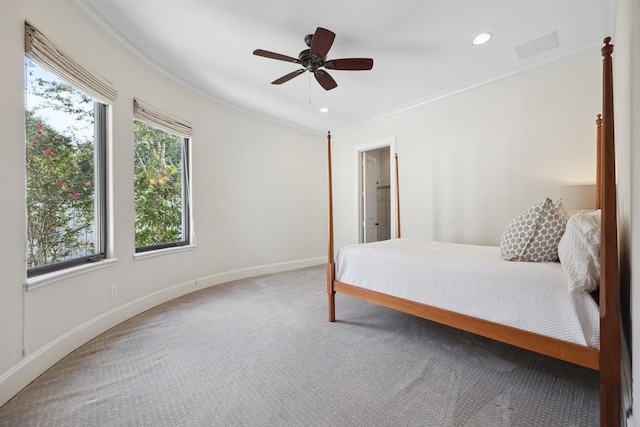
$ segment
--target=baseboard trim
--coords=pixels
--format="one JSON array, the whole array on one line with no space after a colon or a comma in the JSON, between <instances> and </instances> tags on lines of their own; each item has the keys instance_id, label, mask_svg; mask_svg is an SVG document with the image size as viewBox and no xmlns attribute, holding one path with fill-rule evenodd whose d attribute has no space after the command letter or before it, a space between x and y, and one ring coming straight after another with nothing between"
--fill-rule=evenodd
<instances>
[{"instance_id":1,"label":"baseboard trim","mask_svg":"<svg viewBox=\"0 0 640 427\"><path fill-rule=\"evenodd\" d=\"M113 327L132 317L163 303L195 291L236 280L319 265L327 262L325 257L307 259L247 268L211 275L174 285L133 300L106 312L78 326L32 353L26 356L18 363L0 376L0 407L8 401L21 390L61 359L82 345Z\"/></svg>"},{"instance_id":2,"label":"baseboard trim","mask_svg":"<svg viewBox=\"0 0 640 427\"><path fill-rule=\"evenodd\" d=\"M265 265L230 271L203 277L197 280L197 288L202 289L220 284L242 279L287 271L319 265L326 263L326 257L319 257L274 264Z\"/></svg>"}]
</instances>

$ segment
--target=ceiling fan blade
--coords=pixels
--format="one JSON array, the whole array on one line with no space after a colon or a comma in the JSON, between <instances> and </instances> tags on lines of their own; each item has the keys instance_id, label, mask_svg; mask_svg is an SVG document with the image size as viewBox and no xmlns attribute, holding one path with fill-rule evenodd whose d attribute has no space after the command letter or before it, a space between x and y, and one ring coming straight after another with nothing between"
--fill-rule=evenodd
<instances>
[{"instance_id":1,"label":"ceiling fan blade","mask_svg":"<svg viewBox=\"0 0 640 427\"><path fill-rule=\"evenodd\" d=\"M373 66L373 59L369 58L347 58L345 59L338 59L327 61L325 63L325 67L329 69L338 70L371 70Z\"/></svg>"},{"instance_id":2,"label":"ceiling fan blade","mask_svg":"<svg viewBox=\"0 0 640 427\"><path fill-rule=\"evenodd\" d=\"M271 84L278 85L284 83L305 72L307 70L305 69L299 69L275 80Z\"/></svg>"},{"instance_id":3,"label":"ceiling fan blade","mask_svg":"<svg viewBox=\"0 0 640 427\"><path fill-rule=\"evenodd\" d=\"M321 58L325 58L328 52L332 45L336 35L331 31L321 27L318 27L315 32L312 39L310 48L310 52L312 55L316 55Z\"/></svg>"},{"instance_id":4,"label":"ceiling fan blade","mask_svg":"<svg viewBox=\"0 0 640 427\"><path fill-rule=\"evenodd\" d=\"M325 90L329 90L333 89L337 87L337 83L335 81L326 71L322 70L319 70L314 73L315 78L318 82Z\"/></svg>"},{"instance_id":5,"label":"ceiling fan blade","mask_svg":"<svg viewBox=\"0 0 640 427\"><path fill-rule=\"evenodd\" d=\"M296 58L268 51L266 51L261 49L257 49L252 53L255 55L264 57L283 61L296 63L300 63L300 61Z\"/></svg>"}]
</instances>

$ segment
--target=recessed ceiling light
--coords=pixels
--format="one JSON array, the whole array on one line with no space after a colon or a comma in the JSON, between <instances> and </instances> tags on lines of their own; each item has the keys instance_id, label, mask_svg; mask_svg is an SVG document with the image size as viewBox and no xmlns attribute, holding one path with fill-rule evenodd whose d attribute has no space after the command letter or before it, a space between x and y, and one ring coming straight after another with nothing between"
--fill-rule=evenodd
<instances>
[{"instance_id":1,"label":"recessed ceiling light","mask_svg":"<svg viewBox=\"0 0 640 427\"><path fill-rule=\"evenodd\" d=\"M328 113L330 111L329 108L325 107L321 107L319 111L322 113Z\"/></svg>"},{"instance_id":2,"label":"recessed ceiling light","mask_svg":"<svg viewBox=\"0 0 640 427\"><path fill-rule=\"evenodd\" d=\"M492 33L481 33L473 39L473 44L478 45L484 44L485 43L489 41L492 37Z\"/></svg>"}]
</instances>

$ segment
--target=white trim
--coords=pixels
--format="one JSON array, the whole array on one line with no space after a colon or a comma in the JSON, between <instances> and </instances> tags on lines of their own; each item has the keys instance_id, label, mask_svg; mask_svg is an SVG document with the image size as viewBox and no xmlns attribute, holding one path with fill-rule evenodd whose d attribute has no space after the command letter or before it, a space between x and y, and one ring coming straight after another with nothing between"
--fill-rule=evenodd
<instances>
[{"instance_id":1,"label":"white trim","mask_svg":"<svg viewBox=\"0 0 640 427\"><path fill-rule=\"evenodd\" d=\"M235 280L319 265L326 263L326 257L312 258L235 270L207 276L198 279L177 284L138 298L99 315L76 327L25 357L14 366L0 376L0 407L31 382L61 359L82 345L116 325L158 305L198 290ZM106 260L95 264L113 265L117 260Z\"/></svg>"},{"instance_id":2,"label":"white trim","mask_svg":"<svg viewBox=\"0 0 640 427\"><path fill-rule=\"evenodd\" d=\"M105 268L114 266L118 262L118 258L112 258L90 263L84 264L66 269L53 272L26 279L25 286L26 291L31 291L35 289L79 275Z\"/></svg>"},{"instance_id":3,"label":"white trim","mask_svg":"<svg viewBox=\"0 0 640 427\"><path fill-rule=\"evenodd\" d=\"M436 93L415 101L371 117L338 130L336 132L343 132L385 119L438 101L495 82L509 78L545 65L557 62L591 50L595 48L601 48L603 35L590 40L581 44L543 56L537 59L513 67L446 90Z\"/></svg>"},{"instance_id":4,"label":"white trim","mask_svg":"<svg viewBox=\"0 0 640 427\"><path fill-rule=\"evenodd\" d=\"M538 67L569 58L575 55L601 47L603 36L613 33L609 30L615 26L616 2L604 0L602 4L606 14L603 24L603 29L610 29L601 35L585 42L565 49L555 50L548 54L513 67L431 95L413 102L361 120L345 124L332 130L335 134L357 128L384 118L391 117L412 109L497 81L508 78ZM207 92L169 70L136 46L109 22L104 17L91 2L76 0L79 5L91 16L97 21L115 38L145 62L172 80L188 88L201 95L236 111L242 112L258 118L293 128L319 135L327 134L325 130L278 118L267 113L251 109L245 106L241 106L226 99Z\"/></svg>"},{"instance_id":5,"label":"white trim","mask_svg":"<svg viewBox=\"0 0 640 427\"><path fill-rule=\"evenodd\" d=\"M136 315L165 302L194 291L196 281L191 281L172 286L134 300L108 311L74 328L31 354L27 353L26 357L0 377L0 405L4 404L15 394L69 353L107 330Z\"/></svg>"},{"instance_id":6,"label":"white trim","mask_svg":"<svg viewBox=\"0 0 640 427\"><path fill-rule=\"evenodd\" d=\"M392 205L390 218L391 238L397 238L397 212L395 208L396 204L396 173L395 156L397 152L396 136L393 135L383 138L364 143L355 147L354 150L355 163L354 174L355 192L356 196L354 200L355 222L357 233L357 241L362 242L362 228L360 223L361 211L360 201L361 199L361 178L362 174L361 153L372 150L388 146L390 149L389 157L390 187L390 200Z\"/></svg>"},{"instance_id":7,"label":"white trim","mask_svg":"<svg viewBox=\"0 0 640 427\"><path fill-rule=\"evenodd\" d=\"M317 257L300 260L247 268L220 273L203 277L198 280L198 288L201 289L232 281L269 274L309 267L327 263L326 257Z\"/></svg>"},{"instance_id":8,"label":"white trim","mask_svg":"<svg viewBox=\"0 0 640 427\"><path fill-rule=\"evenodd\" d=\"M297 122L278 118L272 115L245 107L232 102L224 98L206 92L189 81L169 70L136 46L125 36L118 30L88 1L76 0L77 3L110 34L132 52L140 59L170 79L204 97L231 109L240 112L274 123L318 135L324 135L326 131L303 125Z\"/></svg>"},{"instance_id":9,"label":"white trim","mask_svg":"<svg viewBox=\"0 0 640 427\"><path fill-rule=\"evenodd\" d=\"M478 79L428 96L407 104L349 123L345 123L340 127L334 126L332 130L335 134L348 131L385 118L394 116L413 109L498 81L512 77L524 72L589 51L595 48L600 49L604 36L614 33L617 2L605 0L602 3L605 15L602 24L603 31L601 35L569 48L557 50L535 58L502 71L482 77ZM142 60L172 80L188 88L201 95L236 111L242 112L261 119L318 135L326 135L326 130L278 118L267 113L251 109L207 92L169 70L135 45L108 21L104 17L90 1L75 0L83 9L116 39Z\"/></svg>"},{"instance_id":10,"label":"white trim","mask_svg":"<svg viewBox=\"0 0 640 427\"><path fill-rule=\"evenodd\" d=\"M147 251L134 254L134 260L140 260L177 253L182 252L195 250L196 246L194 245L187 245L183 246L178 246L167 248Z\"/></svg>"}]
</instances>

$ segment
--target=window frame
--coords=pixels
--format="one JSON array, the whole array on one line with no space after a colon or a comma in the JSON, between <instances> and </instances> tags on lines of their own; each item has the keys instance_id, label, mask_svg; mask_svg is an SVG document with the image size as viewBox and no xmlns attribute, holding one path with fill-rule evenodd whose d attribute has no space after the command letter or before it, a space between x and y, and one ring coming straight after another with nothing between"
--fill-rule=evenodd
<instances>
[{"instance_id":1,"label":"window frame","mask_svg":"<svg viewBox=\"0 0 640 427\"><path fill-rule=\"evenodd\" d=\"M145 246L135 246L135 254L148 253L154 251L180 247L190 246L192 239L191 208L190 187L191 183L190 176L190 168L191 138L180 135L174 131L158 127L155 123L139 118L134 119L156 128L164 132L177 136L181 138L181 151L182 205L181 213L182 219L182 236L183 240L163 243ZM137 229L133 230L137 233Z\"/></svg>"},{"instance_id":2,"label":"window frame","mask_svg":"<svg viewBox=\"0 0 640 427\"><path fill-rule=\"evenodd\" d=\"M107 161L107 105L93 99L94 105L94 164L93 177L95 181L94 192L94 217L96 234L95 254L31 268L27 268L27 279L50 273L106 259L108 238L107 227L107 186L106 181ZM75 90L80 90L74 87Z\"/></svg>"},{"instance_id":3,"label":"window frame","mask_svg":"<svg viewBox=\"0 0 640 427\"><path fill-rule=\"evenodd\" d=\"M40 67L57 76L76 90L92 98L94 102L94 166L93 170L94 186L94 227L96 231L95 253L91 255L31 268L25 267L27 278L65 270L71 272L78 266L91 263L95 265L97 261L108 259L109 242L108 205L109 198L107 181L108 173L107 155L108 151L111 107L119 95L111 82L79 62L54 41L26 20L24 26L25 57ZM26 101L25 103L25 130L26 128ZM25 209L27 190L25 185Z\"/></svg>"}]
</instances>

